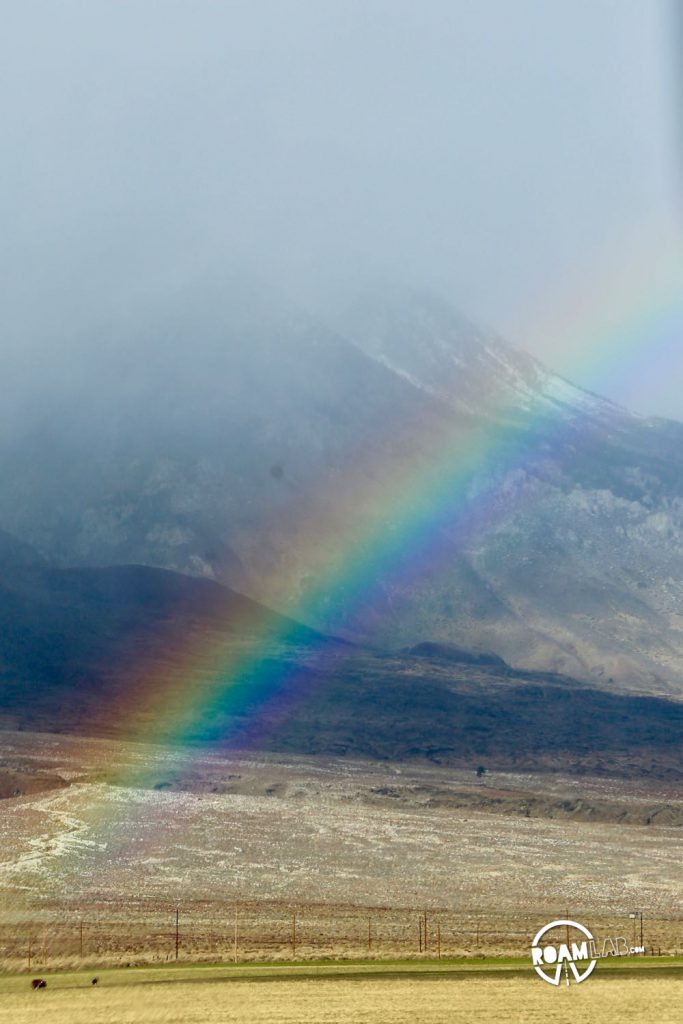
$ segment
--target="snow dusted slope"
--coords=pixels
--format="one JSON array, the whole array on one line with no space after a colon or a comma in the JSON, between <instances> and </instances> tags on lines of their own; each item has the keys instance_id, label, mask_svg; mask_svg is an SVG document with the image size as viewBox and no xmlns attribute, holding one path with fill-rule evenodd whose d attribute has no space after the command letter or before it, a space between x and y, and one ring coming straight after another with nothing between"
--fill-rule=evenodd
<instances>
[{"instance_id":1,"label":"snow dusted slope","mask_svg":"<svg viewBox=\"0 0 683 1024\"><path fill-rule=\"evenodd\" d=\"M531 356L512 347L492 332L483 330L458 313L438 296L418 292L385 288L362 298L343 318L343 330L364 353L422 389L446 402L459 411L500 420L513 420L531 413L557 413L576 412L596 418L608 418L624 412L607 400L585 391L553 373Z\"/></svg>"}]
</instances>

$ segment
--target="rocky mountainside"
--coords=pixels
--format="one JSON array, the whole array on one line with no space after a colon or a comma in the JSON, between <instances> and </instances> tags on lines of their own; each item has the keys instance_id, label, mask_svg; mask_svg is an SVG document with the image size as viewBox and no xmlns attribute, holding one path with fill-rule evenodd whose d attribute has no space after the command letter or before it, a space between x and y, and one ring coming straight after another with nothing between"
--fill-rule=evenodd
<instances>
[{"instance_id":1,"label":"rocky mountainside","mask_svg":"<svg viewBox=\"0 0 683 1024\"><path fill-rule=\"evenodd\" d=\"M362 301L331 329L249 282L182 290L105 325L89 339L82 358L56 359L29 375L41 400L16 401L0 426L0 526L33 547L56 567L142 564L213 578L316 628L393 649L431 641L493 652L517 668L558 672L601 685L654 693L683 693L683 426L639 418L556 377L536 361L468 323L439 298L404 292L380 293ZM430 499L461 463L453 494ZM361 591L345 569L369 564ZM377 537L387 547L377 556Z\"/></svg>"},{"instance_id":2,"label":"rocky mountainside","mask_svg":"<svg viewBox=\"0 0 683 1024\"><path fill-rule=\"evenodd\" d=\"M471 493L484 527L472 530L444 573L424 581L412 594L413 622L430 623L432 628L415 631L433 638L472 643L497 651L516 664L541 665L616 684L681 692L683 568L683 426L675 422L638 417L553 375L535 360L471 326L441 302L420 296L367 299L347 318L347 328L363 351L455 409L479 410L479 418L492 420L506 436L478 473ZM442 613L451 601L462 608L459 617Z\"/></svg>"}]
</instances>

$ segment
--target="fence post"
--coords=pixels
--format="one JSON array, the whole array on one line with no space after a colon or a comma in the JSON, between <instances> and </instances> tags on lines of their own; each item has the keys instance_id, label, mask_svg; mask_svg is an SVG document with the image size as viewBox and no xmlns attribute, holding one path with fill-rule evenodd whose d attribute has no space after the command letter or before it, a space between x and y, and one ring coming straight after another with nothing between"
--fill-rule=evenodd
<instances>
[{"instance_id":1,"label":"fence post","mask_svg":"<svg viewBox=\"0 0 683 1024\"><path fill-rule=\"evenodd\" d=\"M371 916L368 919L368 950L370 951L372 947L372 941L371 920Z\"/></svg>"},{"instance_id":2,"label":"fence post","mask_svg":"<svg viewBox=\"0 0 683 1024\"><path fill-rule=\"evenodd\" d=\"M440 961L441 957L441 941L440 924L437 924L437 938L438 958Z\"/></svg>"},{"instance_id":3,"label":"fence post","mask_svg":"<svg viewBox=\"0 0 683 1024\"><path fill-rule=\"evenodd\" d=\"M423 947L423 934L422 930L423 926L422 915L419 915L419 951L421 954Z\"/></svg>"},{"instance_id":4,"label":"fence post","mask_svg":"<svg viewBox=\"0 0 683 1024\"><path fill-rule=\"evenodd\" d=\"M292 947L292 959L295 959L296 953L296 910L294 909L292 913L292 935L291 939Z\"/></svg>"},{"instance_id":5,"label":"fence post","mask_svg":"<svg viewBox=\"0 0 683 1024\"><path fill-rule=\"evenodd\" d=\"M234 962L237 963L238 932L238 914L237 907L235 907L234 914L234 949L233 947Z\"/></svg>"},{"instance_id":6,"label":"fence post","mask_svg":"<svg viewBox=\"0 0 683 1024\"><path fill-rule=\"evenodd\" d=\"M179 957L179 908L176 908L175 915L175 960L178 961Z\"/></svg>"}]
</instances>

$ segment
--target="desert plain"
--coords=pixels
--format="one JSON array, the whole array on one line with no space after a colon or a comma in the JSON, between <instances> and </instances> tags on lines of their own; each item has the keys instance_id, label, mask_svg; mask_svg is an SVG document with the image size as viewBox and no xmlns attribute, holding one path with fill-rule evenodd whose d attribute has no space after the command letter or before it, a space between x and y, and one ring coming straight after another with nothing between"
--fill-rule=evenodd
<instances>
[{"instance_id":1,"label":"desert plain","mask_svg":"<svg viewBox=\"0 0 683 1024\"><path fill-rule=\"evenodd\" d=\"M527 956L531 937L547 921L568 916L591 927L596 935L622 935L634 943L641 924L628 914L641 911L647 951L671 956L683 952L683 842L683 802L674 782L532 773L453 769L422 763L380 763L350 759L243 752L226 755L83 737L15 732L2 735L5 797L1 802L0 889L0 962L6 972L99 965L282 961L314 959Z\"/></svg>"}]
</instances>

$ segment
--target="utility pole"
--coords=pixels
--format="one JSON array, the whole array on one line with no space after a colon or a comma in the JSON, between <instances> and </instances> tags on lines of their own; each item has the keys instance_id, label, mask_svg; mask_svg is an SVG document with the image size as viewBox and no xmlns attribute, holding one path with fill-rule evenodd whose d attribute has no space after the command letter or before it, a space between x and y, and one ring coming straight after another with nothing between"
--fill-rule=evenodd
<instances>
[{"instance_id":1,"label":"utility pole","mask_svg":"<svg viewBox=\"0 0 683 1024\"><path fill-rule=\"evenodd\" d=\"M438 958L440 961L441 957L441 941L440 924L437 924L437 938Z\"/></svg>"},{"instance_id":2,"label":"utility pole","mask_svg":"<svg viewBox=\"0 0 683 1024\"><path fill-rule=\"evenodd\" d=\"M291 939L292 945L292 959L295 959L296 953L296 910L294 909L292 913L292 935Z\"/></svg>"},{"instance_id":3,"label":"utility pole","mask_svg":"<svg viewBox=\"0 0 683 1024\"><path fill-rule=\"evenodd\" d=\"M234 962L237 963L237 955L238 933L238 916L237 907L235 907L234 916Z\"/></svg>"},{"instance_id":4,"label":"utility pole","mask_svg":"<svg viewBox=\"0 0 683 1024\"><path fill-rule=\"evenodd\" d=\"M368 950L370 951L372 947L372 941L371 920L371 916L368 919Z\"/></svg>"},{"instance_id":5,"label":"utility pole","mask_svg":"<svg viewBox=\"0 0 683 1024\"><path fill-rule=\"evenodd\" d=\"M79 949L81 961L83 958L83 920L81 919L79 923Z\"/></svg>"},{"instance_id":6,"label":"utility pole","mask_svg":"<svg viewBox=\"0 0 683 1024\"><path fill-rule=\"evenodd\" d=\"M175 915L175 960L178 961L179 957L179 908L176 908Z\"/></svg>"},{"instance_id":7,"label":"utility pole","mask_svg":"<svg viewBox=\"0 0 683 1024\"><path fill-rule=\"evenodd\" d=\"M427 952L428 944L427 921L427 913L428 912L424 911L424 951Z\"/></svg>"},{"instance_id":8,"label":"utility pole","mask_svg":"<svg viewBox=\"0 0 683 1024\"><path fill-rule=\"evenodd\" d=\"M32 944L30 936L28 942L28 972L30 973L31 969L32 957Z\"/></svg>"},{"instance_id":9,"label":"utility pole","mask_svg":"<svg viewBox=\"0 0 683 1024\"><path fill-rule=\"evenodd\" d=\"M423 947L423 925L422 914L419 917L419 951L421 954Z\"/></svg>"}]
</instances>

